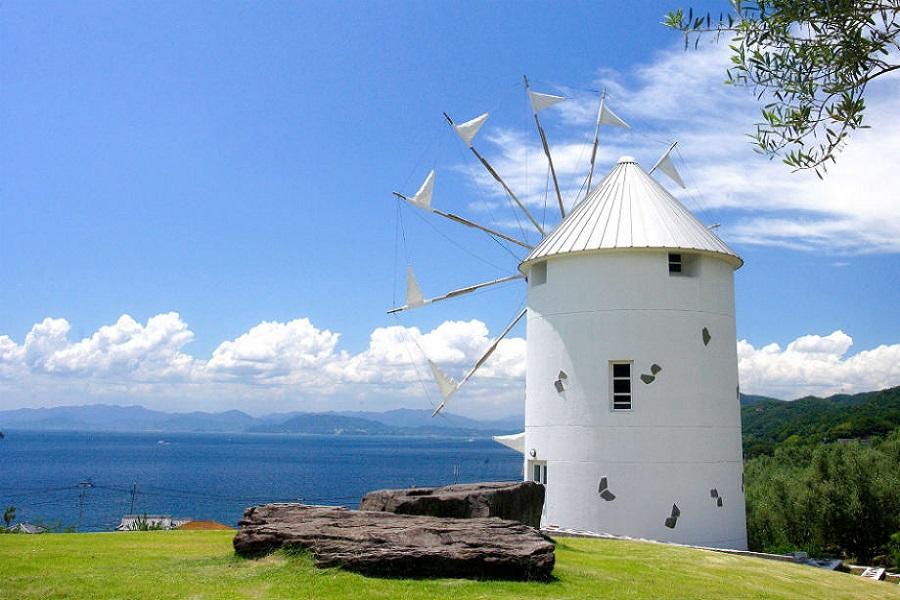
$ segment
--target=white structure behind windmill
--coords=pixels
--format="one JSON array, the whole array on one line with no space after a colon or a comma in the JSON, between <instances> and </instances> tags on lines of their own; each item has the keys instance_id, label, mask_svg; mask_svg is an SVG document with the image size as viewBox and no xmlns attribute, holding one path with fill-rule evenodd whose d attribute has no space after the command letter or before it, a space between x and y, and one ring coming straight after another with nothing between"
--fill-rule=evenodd
<instances>
[{"instance_id":1,"label":"white structure behind windmill","mask_svg":"<svg viewBox=\"0 0 900 600\"><path fill-rule=\"evenodd\" d=\"M567 216L546 136L537 113L566 99L530 91L525 84L563 221L548 233L471 142L488 117L487 113L458 126L445 114L463 141L543 238L536 246L433 206L434 171L414 196L395 195L417 207L528 249L517 274L463 288L426 300L408 267L407 305L389 311L395 313L526 277L528 303L457 384L429 361L443 399L436 414L489 357L504 336L527 313L525 433L494 439L524 454L524 477L546 484L547 492L543 525L725 548L747 548L737 367L733 275L743 261L630 157L624 157L594 190L591 185L601 125L629 127L600 100L585 197ZM654 166L684 188L670 157L674 143Z\"/></svg>"}]
</instances>

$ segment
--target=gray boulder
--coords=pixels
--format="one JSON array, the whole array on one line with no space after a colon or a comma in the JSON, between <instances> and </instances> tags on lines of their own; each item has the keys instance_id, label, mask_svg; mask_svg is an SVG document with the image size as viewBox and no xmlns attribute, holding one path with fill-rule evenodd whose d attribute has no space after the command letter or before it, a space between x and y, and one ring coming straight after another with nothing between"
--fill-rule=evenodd
<instances>
[{"instance_id":1,"label":"gray boulder","mask_svg":"<svg viewBox=\"0 0 900 600\"><path fill-rule=\"evenodd\" d=\"M392 512L398 514L423 515L453 518L475 518L494 517L517 521L539 529L545 494L544 486L535 482L497 482L458 484L437 488L414 488L394 490L379 490L368 493L361 501L359 510Z\"/></svg>"},{"instance_id":2,"label":"gray boulder","mask_svg":"<svg viewBox=\"0 0 900 600\"><path fill-rule=\"evenodd\" d=\"M549 580L554 564L554 546L536 530L520 523L493 518L454 519L375 512L352 511L345 508L312 506L296 504L269 504L246 509L233 542L236 553L243 556L259 556L280 548L304 549L310 551L317 566L342 568L368 575L395 577L460 577L486 579Z\"/></svg>"}]
</instances>

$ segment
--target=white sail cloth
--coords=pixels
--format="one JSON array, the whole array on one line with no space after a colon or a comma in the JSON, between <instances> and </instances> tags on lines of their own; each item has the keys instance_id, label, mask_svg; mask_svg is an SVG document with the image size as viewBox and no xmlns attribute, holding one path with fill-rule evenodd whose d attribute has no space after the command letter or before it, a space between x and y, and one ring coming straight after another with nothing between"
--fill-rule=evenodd
<instances>
[{"instance_id":1,"label":"white sail cloth","mask_svg":"<svg viewBox=\"0 0 900 600\"><path fill-rule=\"evenodd\" d=\"M537 113L543 110L566 100L565 97L543 93L535 92L529 90L528 92L531 105L533 112Z\"/></svg>"},{"instance_id":2,"label":"white sail cloth","mask_svg":"<svg viewBox=\"0 0 900 600\"><path fill-rule=\"evenodd\" d=\"M687 188L676 168L671 158L671 152L676 147L674 143L657 162L651 170L650 173L657 169L658 169L668 176L673 181L682 188Z\"/></svg>"},{"instance_id":3,"label":"white sail cloth","mask_svg":"<svg viewBox=\"0 0 900 600\"><path fill-rule=\"evenodd\" d=\"M483 114L472 119L464 123L458 125L454 124L453 127L458 136L461 138L466 145L471 147L473 139L489 117L489 113L483 113Z\"/></svg>"},{"instance_id":4,"label":"white sail cloth","mask_svg":"<svg viewBox=\"0 0 900 600\"><path fill-rule=\"evenodd\" d=\"M422 185L416 193L415 195L407 199L411 203L416 206L430 211L432 198L435 174L435 170L431 170Z\"/></svg>"},{"instance_id":5,"label":"white sail cloth","mask_svg":"<svg viewBox=\"0 0 900 600\"><path fill-rule=\"evenodd\" d=\"M601 102L600 109L598 110L597 121L598 126L602 124L625 128L630 128L630 126L605 105L605 102Z\"/></svg>"}]
</instances>

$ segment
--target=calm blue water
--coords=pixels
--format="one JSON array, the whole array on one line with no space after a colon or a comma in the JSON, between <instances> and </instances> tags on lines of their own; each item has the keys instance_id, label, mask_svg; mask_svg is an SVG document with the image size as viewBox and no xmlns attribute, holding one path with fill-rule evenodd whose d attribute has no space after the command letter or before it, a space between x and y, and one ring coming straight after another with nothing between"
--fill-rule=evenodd
<instances>
[{"instance_id":1,"label":"calm blue water","mask_svg":"<svg viewBox=\"0 0 900 600\"><path fill-rule=\"evenodd\" d=\"M111 530L131 508L133 484L137 484L134 505L135 513L166 514L236 524L246 506L271 501L300 501L310 503L355 506L366 491L383 488L442 485L458 482L513 480L521 478L521 455L487 439L267 435L263 434L170 434L6 431L6 439L0 441L0 507L17 506L17 521L59 522L70 527L80 525L80 530ZM94 487L84 490L83 512L79 482L90 480Z\"/></svg>"}]
</instances>

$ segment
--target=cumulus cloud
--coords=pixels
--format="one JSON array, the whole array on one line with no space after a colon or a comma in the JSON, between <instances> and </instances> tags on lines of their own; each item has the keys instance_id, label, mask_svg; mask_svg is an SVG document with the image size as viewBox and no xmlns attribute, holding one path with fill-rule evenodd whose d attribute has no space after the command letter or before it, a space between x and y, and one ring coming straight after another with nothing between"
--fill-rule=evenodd
<instances>
[{"instance_id":1,"label":"cumulus cloud","mask_svg":"<svg viewBox=\"0 0 900 600\"><path fill-rule=\"evenodd\" d=\"M756 154L746 135L759 119L759 104L748 89L723 85L729 52L726 44L707 44L686 53L679 45L656 55L654 60L627 73L600 71L596 85L607 89L610 106L633 126L629 131L603 126L598 161L600 177L622 153L636 156L647 169L674 140L680 141L674 159L688 185L688 190L677 189L666 180L662 181L684 204L723 225L718 231L727 241L849 254L900 251L900 228L894 191L900 187L900 171L894 167L900 142L900 74L878 78L867 90L866 130L856 131L823 181L810 172L792 172L778 160L770 161ZM553 155L565 199L571 204L576 198L588 169L591 137L598 100L596 94L563 89L572 99L540 114L548 124ZM488 128L480 137L491 158L513 189L534 206L544 205L546 189L546 161L533 131ZM502 191L483 173L473 170L476 184L502 202ZM551 187L549 206L555 206ZM473 204L471 210L483 210L481 205Z\"/></svg>"},{"instance_id":2,"label":"cumulus cloud","mask_svg":"<svg viewBox=\"0 0 900 600\"><path fill-rule=\"evenodd\" d=\"M67 375L76 375L80 374L98 377L109 375L122 376L133 375L137 379L167 379L189 377L193 360L180 350L193 339L193 334L177 313L165 313L150 318L144 326L128 315L122 315L115 324L102 326L89 337L74 343L69 343L67 337L70 326L64 319L54 319L55 328L32 365L47 373Z\"/></svg>"},{"instance_id":3,"label":"cumulus cloud","mask_svg":"<svg viewBox=\"0 0 900 600\"><path fill-rule=\"evenodd\" d=\"M206 359L189 355L184 348L195 336L176 312L156 315L143 324L126 315L81 340L69 341L70 324L64 319L46 319L34 325L21 343L0 335L0 401L0 409L13 408L29 397L27 404L62 403L58 393L63 389L66 402L97 402L124 394L153 406L160 398L177 398L181 408L221 409L223 404L254 410L257 402L279 401L278 410L349 408L348 401L366 400L368 408L385 410L402 406L432 407L439 399L425 362L426 356L459 379L493 341L487 326L479 321L447 321L426 332L414 327L393 326L374 329L364 350L354 353L339 348L340 334L318 327L305 317L287 322L263 322L233 340L224 341ZM873 390L900 384L900 344L886 345L849 355L854 340L847 333L837 331L825 336L807 334L789 343L783 350L776 342L757 348L744 339L737 343L742 391L790 399L809 394L822 395ZM524 338L504 338L488 362L454 400L453 410L500 414L522 411L526 344ZM211 398L217 399L214 406L204 403Z\"/></svg>"},{"instance_id":4,"label":"cumulus cloud","mask_svg":"<svg viewBox=\"0 0 900 600\"><path fill-rule=\"evenodd\" d=\"M296 382L301 374L313 375L335 359L335 348L339 339L339 334L317 329L309 320L304 318L284 323L264 321L233 341L225 341L215 349L210 360L203 365L203 370L212 378L221 377L285 383Z\"/></svg>"},{"instance_id":5,"label":"cumulus cloud","mask_svg":"<svg viewBox=\"0 0 900 600\"><path fill-rule=\"evenodd\" d=\"M808 395L826 396L836 393L875 390L900 384L900 344L885 345L850 356L846 356L853 343L852 338L842 331L838 330L826 336L812 335L802 336L791 342L783 350L776 342L757 348L745 340L738 341L738 354L742 391L790 399Z\"/></svg>"},{"instance_id":6,"label":"cumulus cloud","mask_svg":"<svg viewBox=\"0 0 900 600\"><path fill-rule=\"evenodd\" d=\"M338 348L340 334L316 326L306 317L286 322L263 322L234 339L221 342L208 359L192 356L184 350L195 335L176 312L153 316L143 325L127 314L82 340L69 341L70 324L64 319L47 319L33 326L20 345L7 336L0 336L0 387L8 392L7 398L44 395L49 398L64 388L69 400L88 401L93 397L120 394L151 399L156 395L182 395L186 402L211 397L240 397L249 402L267 393L283 398L292 393L298 405L282 407L302 410L304 398L332 397L337 402L350 397L385 401L384 409L398 407L397 401L437 401L425 360L426 356L454 375L461 376L493 341L486 325L479 321L447 321L425 333L414 327L394 326L374 329L367 348L355 354ZM506 404L509 412L520 410L524 369L524 339L505 339L459 398L491 396L494 403Z\"/></svg>"}]
</instances>

